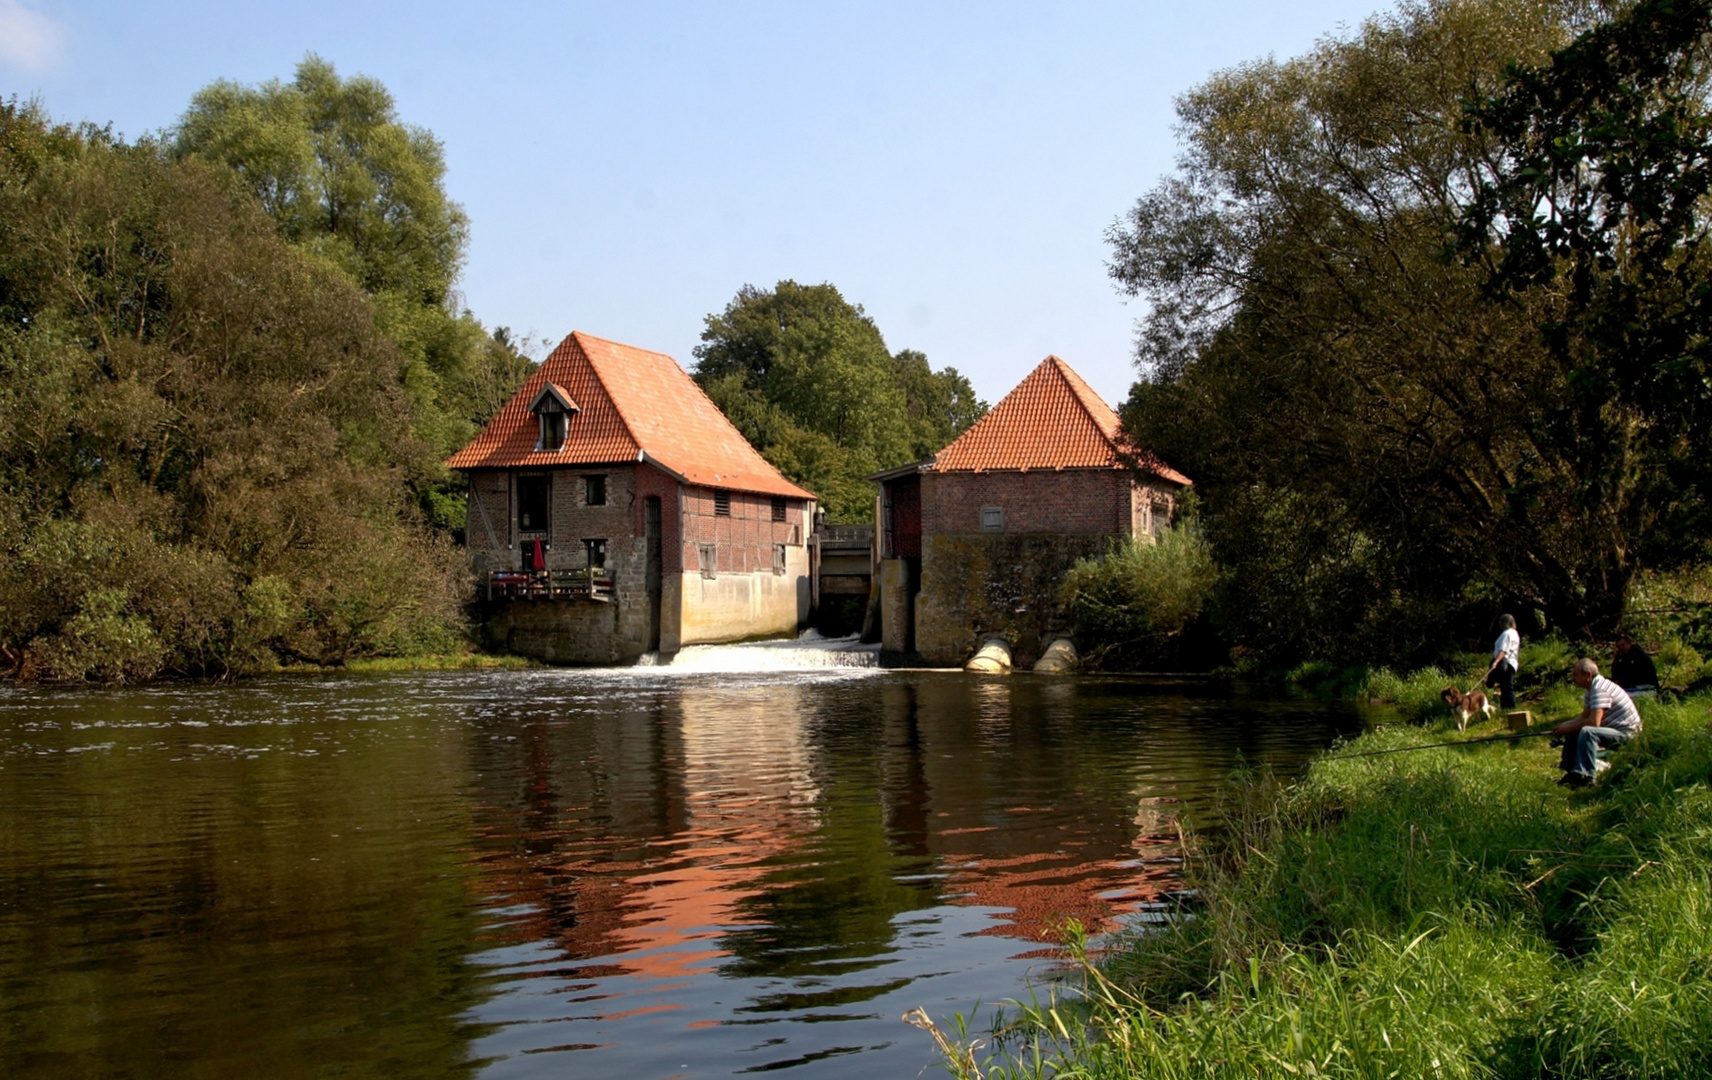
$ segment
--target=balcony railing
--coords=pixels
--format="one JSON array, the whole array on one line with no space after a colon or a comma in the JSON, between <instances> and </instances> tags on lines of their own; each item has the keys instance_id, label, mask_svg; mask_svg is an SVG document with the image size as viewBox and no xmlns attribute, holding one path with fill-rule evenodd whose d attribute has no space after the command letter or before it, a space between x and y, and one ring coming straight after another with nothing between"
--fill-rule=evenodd
<instances>
[{"instance_id":1,"label":"balcony railing","mask_svg":"<svg viewBox=\"0 0 1712 1080\"><path fill-rule=\"evenodd\" d=\"M610 572L601 567L592 570L582 569L539 571L489 571L486 577L487 600L590 600L609 603L613 598L614 586Z\"/></svg>"}]
</instances>

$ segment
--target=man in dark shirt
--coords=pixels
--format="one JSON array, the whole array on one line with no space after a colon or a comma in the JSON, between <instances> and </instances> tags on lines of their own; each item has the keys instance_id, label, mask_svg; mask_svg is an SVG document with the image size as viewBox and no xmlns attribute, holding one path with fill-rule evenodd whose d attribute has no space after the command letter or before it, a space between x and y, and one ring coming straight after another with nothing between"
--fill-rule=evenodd
<instances>
[{"instance_id":1,"label":"man in dark shirt","mask_svg":"<svg viewBox=\"0 0 1712 1080\"><path fill-rule=\"evenodd\" d=\"M1625 633L1619 636L1614 648L1614 658L1611 670L1611 680L1626 691L1654 691L1657 687L1657 674L1652 658Z\"/></svg>"}]
</instances>

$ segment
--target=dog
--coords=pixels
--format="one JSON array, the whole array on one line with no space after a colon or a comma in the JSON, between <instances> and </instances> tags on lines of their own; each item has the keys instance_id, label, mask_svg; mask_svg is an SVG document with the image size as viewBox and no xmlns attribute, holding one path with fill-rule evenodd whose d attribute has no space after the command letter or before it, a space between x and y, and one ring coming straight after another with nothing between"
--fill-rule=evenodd
<instances>
[{"instance_id":1,"label":"dog","mask_svg":"<svg viewBox=\"0 0 1712 1080\"><path fill-rule=\"evenodd\" d=\"M1480 713L1489 719L1492 713L1492 704L1486 694L1480 689L1473 689L1465 693L1452 686L1447 686L1442 690L1440 695L1457 719L1459 733L1465 733L1469 720L1475 713Z\"/></svg>"}]
</instances>

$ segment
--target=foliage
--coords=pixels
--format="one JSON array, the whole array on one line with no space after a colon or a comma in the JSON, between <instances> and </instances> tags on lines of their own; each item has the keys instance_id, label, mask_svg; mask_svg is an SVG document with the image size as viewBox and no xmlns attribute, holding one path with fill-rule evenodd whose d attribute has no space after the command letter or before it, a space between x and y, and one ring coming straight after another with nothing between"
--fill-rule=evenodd
<instances>
[{"instance_id":1,"label":"foliage","mask_svg":"<svg viewBox=\"0 0 1712 1080\"><path fill-rule=\"evenodd\" d=\"M1295 692L1321 697L1333 698L1353 696L1367 686L1369 675L1367 668L1341 666L1325 661L1305 661L1284 674L1284 684Z\"/></svg>"},{"instance_id":2,"label":"foliage","mask_svg":"<svg viewBox=\"0 0 1712 1080\"><path fill-rule=\"evenodd\" d=\"M1695 528L1708 423L1694 319L1706 308L1698 199L1706 160L1701 40L1624 29L1650 7L1588 25L1584 6L1543 0L1439 0L1405 6L1295 60L1258 62L1216 75L1179 101L1185 147L1178 169L1113 226L1111 274L1122 288L1151 302L1137 350L1143 373L1123 413L1132 436L1197 478L1217 559L1231 571L1217 609L1231 640L1280 664L1315 655L1343 663L1428 662L1439 644L1484 628L1498 611L1542 612L1545 622L1577 638L1612 626L1642 560L1688 558L1705 529ZM1530 232L1534 199L1561 211ZM1451 236L1477 246L1467 258L1446 257ZM1621 239L1629 226L1642 230L1632 253ZM1525 246L1545 261L1504 257ZM1601 116L1630 125L1606 131Z\"/></svg>"},{"instance_id":3,"label":"foliage","mask_svg":"<svg viewBox=\"0 0 1712 1080\"><path fill-rule=\"evenodd\" d=\"M1380 729L1328 755L1288 789L1266 775L1240 777L1225 834L1208 842L1193 869L1203 902L1193 917L1124 938L1095 964L1074 927L1069 938L1079 977L1066 992L1024 1003L995 1026L993 1050L941 1032L948 1070L963 1078L1312 1075L1316 1076L1657 1077L1704 1075L1712 1038L1712 976L1703 960L1712 942L1712 885L1705 868L1712 849L1712 739L1704 697L1677 705L1643 701L1644 733L1620 752L1599 787L1573 797L1550 785L1554 753L1538 741L1358 757L1423 742L1418 729Z\"/></svg>"},{"instance_id":4,"label":"foliage","mask_svg":"<svg viewBox=\"0 0 1712 1080\"><path fill-rule=\"evenodd\" d=\"M925 354L905 348L893 356L894 375L905 396L912 460L920 460L933 456L984 415L989 406L977 398L971 383L954 368L948 367L934 372Z\"/></svg>"},{"instance_id":5,"label":"foliage","mask_svg":"<svg viewBox=\"0 0 1712 1080\"><path fill-rule=\"evenodd\" d=\"M1639 564L1666 566L1705 557L1712 460L1712 156L1712 117L1706 92L1712 49L1712 4L1705 0L1643 0L1622 6L1541 64L1517 67L1501 88L1473 103L1467 127L1491 139L1494 146L1461 225L1463 249L1504 299L1542 310L1542 340L1555 368L1564 373L1560 400L1535 420L1535 438L1572 452L1577 468L1567 478L1579 519L1604 535L1608 549L1580 582L1603 602L1598 630L1614 626L1630 575Z\"/></svg>"},{"instance_id":6,"label":"foliage","mask_svg":"<svg viewBox=\"0 0 1712 1080\"><path fill-rule=\"evenodd\" d=\"M38 110L12 103L0 110L0 448L0 655L25 676L133 681L164 671L226 674L294 658L321 662L456 643L462 583L450 545L426 532L409 482L436 469L432 449L417 435L405 389L410 364L377 327L376 305L333 263L286 243L259 205L221 166L168 158L154 144L123 145L102 132L51 125Z\"/></svg>"},{"instance_id":7,"label":"foliage","mask_svg":"<svg viewBox=\"0 0 1712 1080\"><path fill-rule=\"evenodd\" d=\"M1171 644L1200 613L1218 578L1207 544L1193 522L1180 521L1153 537L1130 537L1116 543L1103 557L1078 560L1068 573L1063 588L1064 601L1082 645L1091 663L1137 666L1168 659Z\"/></svg>"},{"instance_id":8,"label":"foliage","mask_svg":"<svg viewBox=\"0 0 1712 1080\"><path fill-rule=\"evenodd\" d=\"M1456 680L1437 667L1426 667L1401 676L1384 667L1370 673L1364 692L1368 699L1393 706L1404 719L1419 722L1448 718L1448 712L1440 695L1445 685L1452 685Z\"/></svg>"},{"instance_id":9,"label":"foliage","mask_svg":"<svg viewBox=\"0 0 1712 1080\"><path fill-rule=\"evenodd\" d=\"M803 286L786 279L769 291L745 285L722 313L707 316L695 378L752 444L787 476L818 493L833 520L865 520L872 515L873 487L864 478L873 472L933 455L985 411L967 380L951 367L934 372L923 354L908 349L891 356L874 321L829 284Z\"/></svg>"},{"instance_id":10,"label":"foliage","mask_svg":"<svg viewBox=\"0 0 1712 1080\"><path fill-rule=\"evenodd\" d=\"M1676 637L1704 652L1712 652L1712 563L1701 563L1669 571L1643 570L1637 577L1624 618L1624 627L1636 640L1653 647L1663 640Z\"/></svg>"},{"instance_id":11,"label":"foliage","mask_svg":"<svg viewBox=\"0 0 1712 1080\"><path fill-rule=\"evenodd\" d=\"M1525 640L1518 652L1517 686L1534 686L1568 683L1574 662L1583 654L1560 634L1550 633L1543 637Z\"/></svg>"},{"instance_id":12,"label":"foliage","mask_svg":"<svg viewBox=\"0 0 1712 1080\"><path fill-rule=\"evenodd\" d=\"M377 328L399 349L407 364L401 386L410 403L412 427L436 458L446 457L478 432L527 375L531 363L504 327L488 335L470 313L456 311L454 288L469 238L465 212L444 193L444 151L429 131L401 122L386 87L368 77L341 78L331 64L311 54L298 65L292 82L269 81L253 88L221 80L198 91L175 131L171 153L224 164L254 194L288 240L338 268L370 295ZM433 465L414 481L423 510L442 528L462 529L464 486Z\"/></svg>"},{"instance_id":13,"label":"foliage","mask_svg":"<svg viewBox=\"0 0 1712 1080\"><path fill-rule=\"evenodd\" d=\"M368 77L340 78L331 64L311 54L300 63L290 84L272 80L252 88L220 79L196 93L176 132L176 151L230 165L288 237L336 263L370 293L400 293L430 305L444 302L458 274L468 236L468 219L441 188L445 169L442 147L428 131L399 122L390 93L377 81Z\"/></svg>"}]
</instances>

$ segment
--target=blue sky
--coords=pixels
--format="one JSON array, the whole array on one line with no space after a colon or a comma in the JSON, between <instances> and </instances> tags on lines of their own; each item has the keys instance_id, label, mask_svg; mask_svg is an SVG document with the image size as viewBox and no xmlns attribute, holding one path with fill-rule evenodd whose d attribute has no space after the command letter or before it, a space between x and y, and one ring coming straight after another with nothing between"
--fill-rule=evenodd
<instances>
[{"instance_id":1,"label":"blue sky","mask_svg":"<svg viewBox=\"0 0 1712 1080\"><path fill-rule=\"evenodd\" d=\"M892 349L912 347L969 375L984 398L995 401L1049 352L1063 356L1115 405L1132 384L1131 333L1139 307L1117 295L1105 273L1104 229L1173 166L1173 98L1216 70L1270 55L1289 57L1372 14L1375 0L1307 0L1301 3L913 3L530 4L216 3L0 0L0 95L38 96L55 119L109 122L129 137L173 124L196 89L219 77L249 83L288 77L306 52L387 84L405 121L429 128L446 146L449 190L473 221L462 292L481 320L554 341L575 329L670 353L688 368L706 314L723 308L741 284L831 281L874 317Z\"/></svg>"}]
</instances>

